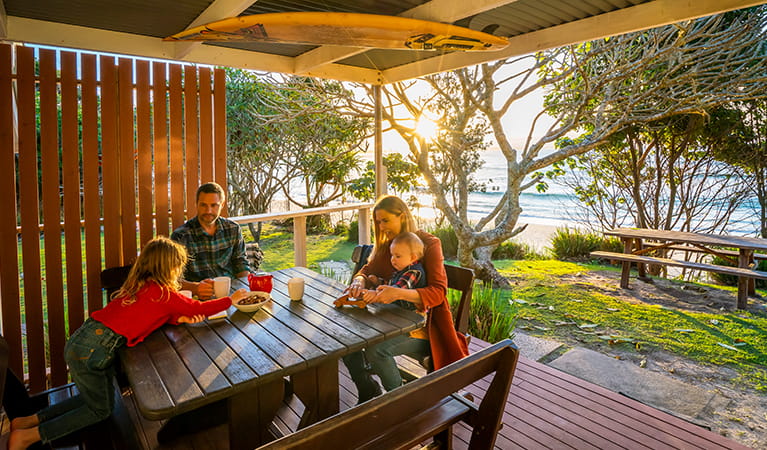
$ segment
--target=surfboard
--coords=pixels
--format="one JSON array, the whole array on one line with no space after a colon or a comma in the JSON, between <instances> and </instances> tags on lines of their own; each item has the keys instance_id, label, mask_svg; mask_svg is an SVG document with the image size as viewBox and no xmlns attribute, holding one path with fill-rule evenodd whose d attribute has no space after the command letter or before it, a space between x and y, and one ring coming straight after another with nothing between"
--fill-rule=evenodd
<instances>
[{"instance_id":1,"label":"surfboard","mask_svg":"<svg viewBox=\"0 0 767 450\"><path fill-rule=\"evenodd\" d=\"M280 43L347 46L395 49L430 50L458 50L463 51L486 50L500 50L508 45L507 38L450 24L393 16L352 13L318 12L290 12L243 16L225 19L189 29L165 38L164 41L250 41Z\"/></svg>"}]
</instances>

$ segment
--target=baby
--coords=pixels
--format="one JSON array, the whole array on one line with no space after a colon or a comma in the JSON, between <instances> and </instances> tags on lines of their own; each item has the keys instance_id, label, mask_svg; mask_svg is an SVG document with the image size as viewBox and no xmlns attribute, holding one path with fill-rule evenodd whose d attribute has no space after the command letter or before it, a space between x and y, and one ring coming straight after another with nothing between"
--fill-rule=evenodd
<instances>
[{"instance_id":1,"label":"baby","mask_svg":"<svg viewBox=\"0 0 767 450\"><path fill-rule=\"evenodd\" d=\"M425 286L426 282L425 270L419 261L424 255L424 244L417 235L411 232L405 232L395 236L390 245L391 263L395 270L387 285L402 288L411 289ZM377 293L377 289L367 289L363 291L362 300L349 300L348 294L344 294L334 302L335 307L348 304L364 308L366 304L374 300ZM385 283L385 280L374 275L366 276L370 286L375 288ZM394 303L404 308L412 310L417 309L413 303L397 299Z\"/></svg>"}]
</instances>

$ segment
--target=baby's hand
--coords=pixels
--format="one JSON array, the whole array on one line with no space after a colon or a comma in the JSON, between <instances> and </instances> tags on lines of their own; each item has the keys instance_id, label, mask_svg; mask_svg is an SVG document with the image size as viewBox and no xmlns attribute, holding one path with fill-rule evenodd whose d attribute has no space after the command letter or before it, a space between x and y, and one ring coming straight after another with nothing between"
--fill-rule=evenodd
<instances>
[{"instance_id":1,"label":"baby's hand","mask_svg":"<svg viewBox=\"0 0 767 450\"><path fill-rule=\"evenodd\" d=\"M371 290L367 290L363 291L362 299L363 298L365 302L365 303L369 303L374 302L375 299L377 295L377 291L375 290L369 289Z\"/></svg>"},{"instance_id":2,"label":"baby's hand","mask_svg":"<svg viewBox=\"0 0 767 450\"><path fill-rule=\"evenodd\" d=\"M236 291L230 296L232 301L232 303L236 303L240 300L248 296L248 292L245 288L241 288Z\"/></svg>"},{"instance_id":3,"label":"baby's hand","mask_svg":"<svg viewBox=\"0 0 767 450\"><path fill-rule=\"evenodd\" d=\"M207 317L204 315L196 315L192 316L180 316L177 321L180 325L182 323L186 323L190 324L202 322Z\"/></svg>"}]
</instances>

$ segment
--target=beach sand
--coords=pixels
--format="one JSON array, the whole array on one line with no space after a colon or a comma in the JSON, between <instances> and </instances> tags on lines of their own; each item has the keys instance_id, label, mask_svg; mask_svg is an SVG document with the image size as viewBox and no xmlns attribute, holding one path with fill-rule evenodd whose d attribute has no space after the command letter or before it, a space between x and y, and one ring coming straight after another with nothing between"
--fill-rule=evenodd
<instances>
[{"instance_id":1,"label":"beach sand","mask_svg":"<svg viewBox=\"0 0 767 450\"><path fill-rule=\"evenodd\" d=\"M513 240L530 245L534 250L541 251L551 246L551 239L555 234L558 227L553 225L532 224L528 224L527 228L521 233L514 237Z\"/></svg>"}]
</instances>

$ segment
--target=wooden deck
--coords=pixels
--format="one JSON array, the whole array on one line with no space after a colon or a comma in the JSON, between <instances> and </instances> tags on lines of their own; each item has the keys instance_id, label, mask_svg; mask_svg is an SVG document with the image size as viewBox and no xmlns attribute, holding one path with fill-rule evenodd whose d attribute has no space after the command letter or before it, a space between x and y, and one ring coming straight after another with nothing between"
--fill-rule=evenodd
<instances>
[{"instance_id":1,"label":"wooden deck","mask_svg":"<svg viewBox=\"0 0 767 450\"><path fill-rule=\"evenodd\" d=\"M496 442L496 449L621 449L744 449L748 448L722 436L633 400L540 363L520 357L507 405L502 427ZM124 397L128 412L138 426L137 439L145 449L227 449L227 433L224 425L187 435L170 444L158 445L155 434L163 422L144 420L137 412L128 394ZM340 393L341 411L356 405L356 391L343 364L339 364L341 388ZM285 406L274 426L284 430L295 429L301 405L295 400L289 404L295 411ZM454 448L465 450L469 436L469 429L459 425L455 430ZM483 380L474 384L469 391L479 400L484 395L489 383ZM474 353L489 344L473 337L470 349Z\"/></svg>"}]
</instances>

